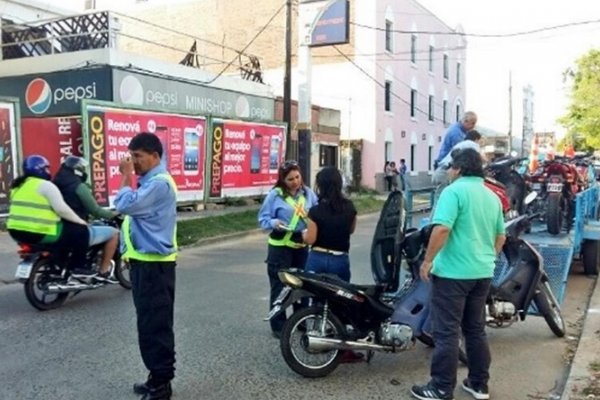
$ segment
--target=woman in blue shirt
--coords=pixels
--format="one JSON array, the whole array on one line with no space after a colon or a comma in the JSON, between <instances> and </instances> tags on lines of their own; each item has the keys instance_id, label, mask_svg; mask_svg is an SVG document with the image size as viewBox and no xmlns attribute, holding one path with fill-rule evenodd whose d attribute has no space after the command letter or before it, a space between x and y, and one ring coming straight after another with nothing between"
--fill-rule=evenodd
<instances>
[{"instance_id":1,"label":"woman in blue shirt","mask_svg":"<svg viewBox=\"0 0 600 400\"><path fill-rule=\"evenodd\" d=\"M270 285L270 306L284 287L277 274L282 268L293 268L304 269L308 251L302 237L302 231L307 228L307 214L309 209L317 203L317 197L311 189L303 184L300 168L296 161L287 161L278 168L278 179L274 187L267 195L259 211L258 220L262 230L269 231L268 252L266 262ZM284 314L270 320L271 327L274 337L278 338L286 318Z\"/></svg>"}]
</instances>

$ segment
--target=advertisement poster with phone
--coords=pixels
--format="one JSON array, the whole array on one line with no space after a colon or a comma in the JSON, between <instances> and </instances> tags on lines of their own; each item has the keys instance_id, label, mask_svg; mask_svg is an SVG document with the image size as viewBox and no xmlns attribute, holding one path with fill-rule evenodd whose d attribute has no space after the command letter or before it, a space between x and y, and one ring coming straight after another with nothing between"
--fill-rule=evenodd
<instances>
[{"instance_id":1,"label":"advertisement poster with phone","mask_svg":"<svg viewBox=\"0 0 600 400\"><path fill-rule=\"evenodd\" d=\"M127 147L132 137L141 132L151 132L158 136L163 146L161 162L174 179L178 189L177 201L203 201L204 189L204 158L206 119L202 117L196 117L184 115L117 108L89 104L85 106L86 124L84 132L85 155L89 157L93 191L97 201L101 204L110 204L119 189L121 176L119 170L120 160L129 154Z\"/></svg>"},{"instance_id":2,"label":"advertisement poster with phone","mask_svg":"<svg viewBox=\"0 0 600 400\"><path fill-rule=\"evenodd\" d=\"M47 158L50 163L50 169L52 175L56 174L63 160L70 155L83 156L83 142L81 124L81 118L77 116L56 118L55 117L37 118L23 118L21 121L21 148L23 156L27 156L33 154L40 154Z\"/></svg>"},{"instance_id":3,"label":"advertisement poster with phone","mask_svg":"<svg viewBox=\"0 0 600 400\"><path fill-rule=\"evenodd\" d=\"M15 154L17 154L16 147L16 134L15 111L17 103L0 101L0 192L0 213L6 213L8 210L8 203L10 191L10 185L18 173L16 166Z\"/></svg>"},{"instance_id":4,"label":"advertisement poster with phone","mask_svg":"<svg viewBox=\"0 0 600 400\"><path fill-rule=\"evenodd\" d=\"M212 126L212 142L210 153L209 195L213 198L228 196L233 197L255 195L265 193L271 188L276 181L278 168L285 154L285 127L276 125L264 124L221 119L213 119Z\"/></svg>"}]
</instances>

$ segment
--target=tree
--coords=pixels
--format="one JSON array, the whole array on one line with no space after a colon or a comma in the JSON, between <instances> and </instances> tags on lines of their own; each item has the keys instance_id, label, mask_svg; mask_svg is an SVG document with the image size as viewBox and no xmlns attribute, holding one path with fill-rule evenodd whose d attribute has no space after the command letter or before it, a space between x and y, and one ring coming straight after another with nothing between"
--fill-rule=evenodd
<instances>
[{"instance_id":1,"label":"tree","mask_svg":"<svg viewBox=\"0 0 600 400\"><path fill-rule=\"evenodd\" d=\"M567 136L571 138L577 150L588 150L600 147L600 50L592 49L588 53L577 59L575 67L567 69L563 74L565 81L571 83L570 103L567 109L567 113L558 120L567 130Z\"/></svg>"}]
</instances>

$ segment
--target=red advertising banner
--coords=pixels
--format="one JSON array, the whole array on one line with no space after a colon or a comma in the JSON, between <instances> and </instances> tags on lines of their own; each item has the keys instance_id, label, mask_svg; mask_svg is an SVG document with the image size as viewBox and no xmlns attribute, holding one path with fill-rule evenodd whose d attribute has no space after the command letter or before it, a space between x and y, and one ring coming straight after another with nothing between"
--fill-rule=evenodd
<instances>
[{"instance_id":1,"label":"red advertising banner","mask_svg":"<svg viewBox=\"0 0 600 400\"><path fill-rule=\"evenodd\" d=\"M24 157L34 154L40 154L47 158L51 166L51 171L53 175L57 172L63 159L69 155L83 156L83 143L80 117L72 116L74 117L50 118L23 118L21 121L21 145L22 153Z\"/></svg>"},{"instance_id":2,"label":"red advertising banner","mask_svg":"<svg viewBox=\"0 0 600 400\"><path fill-rule=\"evenodd\" d=\"M219 119L213 119L212 126L212 134L209 185L210 197L243 196L262 194L272 187L276 181L278 168L285 154L285 127L274 125Z\"/></svg>"},{"instance_id":3,"label":"red advertising banner","mask_svg":"<svg viewBox=\"0 0 600 400\"><path fill-rule=\"evenodd\" d=\"M15 157L16 153L16 133L15 108L18 107L18 103L0 101L0 212L4 213L8 211L8 205L10 190L10 184L17 175Z\"/></svg>"},{"instance_id":4,"label":"red advertising banner","mask_svg":"<svg viewBox=\"0 0 600 400\"><path fill-rule=\"evenodd\" d=\"M159 137L163 145L163 163L176 182L178 190L178 201L203 200L204 170L204 159L206 118L174 114L107 107L89 104L85 109L86 128L84 134L86 154L90 162L92 188L97 201L101 204L106 205L111 203L120 186L119 162L128 152L127 147L132 137L141 132L151 132Z\"/></svg>"}]
</instances>

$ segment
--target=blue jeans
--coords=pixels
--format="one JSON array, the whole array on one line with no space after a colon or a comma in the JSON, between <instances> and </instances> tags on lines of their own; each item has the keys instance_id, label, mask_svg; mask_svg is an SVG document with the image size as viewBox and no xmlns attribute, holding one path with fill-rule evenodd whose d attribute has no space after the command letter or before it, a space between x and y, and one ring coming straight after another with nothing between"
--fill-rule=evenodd
<instances>
[{"instance_id":1,"label":"blue jeans","mask_svg":"<svg viewBox=\"0 0 600 400\"><path fill-rule=\"evenodd\" d=\"M464 336L468 361L468 377L471 384L475 387L488 383L491 357L485 329L485 303L491 283L491 279L477 279L467 280L443 278L433 275L432 280L431 312L434 346L431 364L431 378L435 387L451 394L456 386L459 348L459 336L461 328Z\"/></svg>"},{"instance_id":2,"label":"blue jeans","mask_svg":"<svg viewBox=\"0 0 600 400\"><path fill-rule=\"evenodd\" d=\"M349 282L351 278L349 257L348 254L340 255L336 255L315 251L310 251L307 260L305 268L306 271L317 273L323 273L334 274L343 280Z\"/></svg>"}]
</instances>

